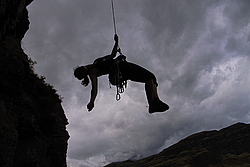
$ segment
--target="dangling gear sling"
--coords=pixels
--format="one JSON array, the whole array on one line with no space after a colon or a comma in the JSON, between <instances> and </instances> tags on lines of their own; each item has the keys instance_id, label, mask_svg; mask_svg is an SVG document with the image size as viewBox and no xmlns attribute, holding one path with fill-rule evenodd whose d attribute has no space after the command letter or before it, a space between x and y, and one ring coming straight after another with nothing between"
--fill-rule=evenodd
<instances>
[{"instance_id":1,"label":"dangling gear sling","mask_svg":"<svg viewBox=\"0 0 250 167\"><path fill-rule=\"evenodd\" d=\"M127 80L123 79L122 76L122 72L121 74L119 63L124 62L126 62L126 57L124 55L120 54L115 60L114 58L113 65L111 68L111 74L109 74L109 80L110 84L111 84L117 87L116 99L118 102L121 98L121 95L120 94L124 92L124 91L127 86Z\"/></svg>"}]
</instances>

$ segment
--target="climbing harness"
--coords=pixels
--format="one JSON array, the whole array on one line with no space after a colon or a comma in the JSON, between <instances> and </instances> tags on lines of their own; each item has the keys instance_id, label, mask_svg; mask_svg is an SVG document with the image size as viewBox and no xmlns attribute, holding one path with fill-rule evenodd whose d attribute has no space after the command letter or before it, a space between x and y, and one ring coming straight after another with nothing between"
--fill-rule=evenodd
<instances>
[{"instance_id":1,"label":"climbing harness","mask_svg":"<svg viewBox=\"0 0 250 167\"><path fill-rule=\"evenodd\" d=\"M124 93L125 89L127 86L127 80L123 78L122 73L121 73L119 64L126 61L126 57L124 55L120 55L114 60L113 65L111 69L112 69L112 73L109 77L109 80L110 84L115 85L116 87L116 99L118 102L121 98L121 95L119 94ZM111 86L110 87L111 89Z\"/></svg>"},{"instance_id":2,"label":"climbing harness","mask_svg":"<svg viewBox=\"0 0 250 167\"><path fill-rule=\"evenodd\" d=\"M126 61L126 56L122 54L121 49L118 44L117 49L117 51L121 54L114 60L114 64L112 68L113 74L109 76L109 80L110 84L115 85L116 87L116 99L118 102L121 98L121 96L120 94L124 92L124 91L127 86L127 80L123 80L122 77L122 73L120 72L119 63L123 61ZM114 29L114 33L117 34L116 22L115 15L114 4L113 0L111 0L111 4L113 20ZM110 87L111 89L111 86Z\"/></svg>"},{"instance_id":3,"label":"climbing harness","mask_svg":"<svg viewBox=\"0 0 250 167\"><path fill-rule=\"evenodd\" d=\"M121 98L121 96L120 94L124 92L126 87L127 87L127 80L125 78L124 79L120 70L120 63L125 62L126 62L126 57L123 55L119 55L115 60L114 58L113 65L111 68L112 73L110 74L109 75L109 79L110 89L112 84L113 85L116 86L116 99L118 102Z\"/></svg>"}]
</instances>

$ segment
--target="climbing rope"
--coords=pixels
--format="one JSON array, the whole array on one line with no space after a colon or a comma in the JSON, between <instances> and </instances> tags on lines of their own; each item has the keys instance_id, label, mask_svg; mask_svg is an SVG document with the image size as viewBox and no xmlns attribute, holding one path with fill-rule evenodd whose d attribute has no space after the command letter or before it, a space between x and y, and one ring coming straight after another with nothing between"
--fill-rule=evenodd
<instances>
[{"instance_id":1,"label":"climbing rope","mask_svg":"<svg viewBox=\"0 0 250 167\"><path fill-rule=\"evenodd\" d=\"M116 22L115 15L115 11L114 4L113 0L111 0L111 4L112 12L113 21L114 31L116 35L117 33ZM117 51L121 54L119 55L123 55L121 51L121 48L119 47L119 43L117 47L118 47Z\"/></svg>"},{"instance_id":2,"label":"climbing rope","mask_svg":"<svg viewBox=\"0 0 250 167\"><path fill-rule=\"evenodd\" d=\"M116 27L115 15L114 6L113 0L111 0L111 4L112 10L113 20L114 30L115 34L117 34Z\"/></svg>"}]
</instances>

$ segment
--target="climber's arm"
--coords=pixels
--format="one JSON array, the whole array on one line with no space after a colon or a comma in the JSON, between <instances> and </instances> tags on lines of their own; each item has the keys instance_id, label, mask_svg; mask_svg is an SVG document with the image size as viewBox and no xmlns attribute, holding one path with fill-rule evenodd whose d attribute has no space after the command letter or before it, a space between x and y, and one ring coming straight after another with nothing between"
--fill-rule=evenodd
<instances>
[{"instance_id":1,"label":"climber's arm","mask_svg":"<svg viewBox=\"0 0 250 167\"><path fill-rule=\"evenodd\" d=\"M118 46L118 37L116 33L114 37L115 42L114 46L112 50L111 55L110 55L106 56L109 58L106 59L111 59L115 57L116 57ZM107 56L111 56L109 57Z\"/></svg>"},{"instance_id":2,"label":"climber's arm","mask_svg":"<svg viewBox=\"0 0 250 167\"><path fill-rule=\"evenodd\" d=\"M115 58L118 50L118 37L116 33L114 37L115 43L113 47L112 51L110 55L107 55L103 57L96 59L93 64L95 65L96 63L109 60Z\"/></svg>"},{"instance_id":3,"label":"climber's arm","mask_svg":"<svg viewBox=\"0 0 250 167\"><path fill-rule=\"evenodd\" d=\"M92 73L89 75L91 80L92 85L91 94L90 101L87 106L88 110L89 111L90 111L94 108L94 104L98 91L98 80L97 75L98 74L92 72L93 70L91 71Z\"/></svg>"}]
</instances>

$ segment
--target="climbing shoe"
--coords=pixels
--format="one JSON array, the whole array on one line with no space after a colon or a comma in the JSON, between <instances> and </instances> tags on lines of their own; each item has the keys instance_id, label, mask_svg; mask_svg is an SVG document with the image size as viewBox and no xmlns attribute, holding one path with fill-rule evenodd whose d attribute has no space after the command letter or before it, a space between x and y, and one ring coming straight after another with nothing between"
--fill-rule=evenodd
<instances>
[{"instance_id":1,"label":"climbing shoe","mask_svg":"<svg viewBox=\"0 0 250 167\"><path fill-rule=\"evenodd\" d=\"M169 106L160 100L158 99L156 99L152 101L149 106L149 113L151 114L157 112L164 112L169 109Z\"/></svg>"}]
</instances>

